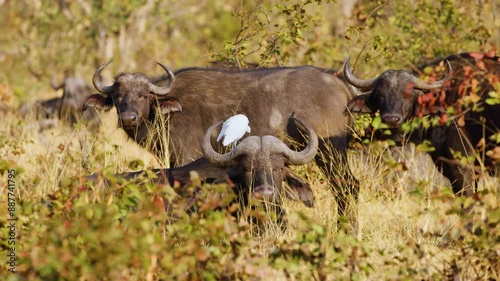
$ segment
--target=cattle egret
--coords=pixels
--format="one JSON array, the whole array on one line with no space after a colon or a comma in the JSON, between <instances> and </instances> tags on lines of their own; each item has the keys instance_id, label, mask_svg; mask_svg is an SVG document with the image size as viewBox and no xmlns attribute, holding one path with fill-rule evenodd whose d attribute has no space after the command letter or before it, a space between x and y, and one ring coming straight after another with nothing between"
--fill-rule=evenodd
<instances>
[{"instance_id":1,"label":"cattle egret","mask_svg":"<svg viewBox=\"0 0 500 281\"><path fill-rule=\"evenodd\" d=\"M242 114L238 114L229 118L224 122L220 134L218 135L217 142L224 138L222 143L224 147L230 144L236 144L237 141L243 137L246 132L250 133L251 131L250 127L248 126L249 122L248 118Z\"/></svg>"}]
</instances>

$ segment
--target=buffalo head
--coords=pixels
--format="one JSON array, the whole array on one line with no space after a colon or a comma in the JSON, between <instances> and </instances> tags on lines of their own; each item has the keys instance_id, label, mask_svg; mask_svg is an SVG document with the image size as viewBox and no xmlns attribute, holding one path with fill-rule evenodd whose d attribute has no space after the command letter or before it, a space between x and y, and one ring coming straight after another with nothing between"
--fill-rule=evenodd
<instances>
[{"instance_id":1,"label":"buffalo head","mask_svg":"<svg viewBox=\"0 0 500 281\"><path fill-rule=\"evenodd\" d=\"M282 182L286 173L286 165L303 165L310 161L315 157L318 147L318 139L314 130L303 121L297 118L292 117L298 121L307 129L309 138L307 146L303 150L298 152L291 149L281 141L273 136L251 136L246 138L231 151L224 154L217 153L212 146L211 141L212 132L222 121L213 124L207 131L202 142L202 149L205 157L212 165L226 169L229 177L236 185L239 190L239 194L246 198L247 193L254 197L266 201L276 203L280 203L280 195L282 188Z\"/></svg>"},{"instance_id":2,"label":"buffalo head","mask_svg":"<svg viewBox=\"0 0 500 281\"><path fill-rule=\"evenodd\" d=\"M451 66L447 61L448 73L447 77L439 81L429 84L422 80L403 70L390 70L386 71L377 77L372 79L361 79L357 78L353 75L349 64L351 58L348 58L344 65L344 74L346 81L364 92L368 91L369 93L360 95L352 99L348 104L348 108L351 112L358 113L374 113L379 110L383 122L393 129L399 129L402 124L410 119L415 113L418 96L429 90L441 88L451 73Z\"/></svg>"},{"instance_id":3,"label":"buffalo head","mask_svg":"<svg viewBox=\"0 0 500 281\"><path fill-rule=\"evenodd\" d=\"M92 93L91 86L87 84L84 80L76 77L66 77L63 81L59 83L55 83L53 79L50 80L51 87L55 90L63 89L63 94L61 98L57 108L58 114L59 119L64 120L70 123L75 123L79 121L82 114L82 109L87 99Z\"/></svg>"},{"instance_id":4,"label":"buffalo head","mask_svg":"<svg viewBox=\"0 0 500 281\"><path fill-rule=\"evenodd\" d=\"M116 107L119 115L119 124L128 134L132 136L136 135L138 128L150 120L156 106L160 107L162 113L166 114L170 112L182 111L182 108L175 98L165 97L171 90L175 80L175 76L167 67L160 63L157 63L167 72L167 84L162 86L158 85L151 79L140 73L122 73L116 76L113 85L104 86L101 80L101 71L112 61L109 61L98 68L93 76L93 82L94 86L101 94L95 94L89 97L86 102L84 108L109 109L114 106Z\"/></svg>"}]
</instances>

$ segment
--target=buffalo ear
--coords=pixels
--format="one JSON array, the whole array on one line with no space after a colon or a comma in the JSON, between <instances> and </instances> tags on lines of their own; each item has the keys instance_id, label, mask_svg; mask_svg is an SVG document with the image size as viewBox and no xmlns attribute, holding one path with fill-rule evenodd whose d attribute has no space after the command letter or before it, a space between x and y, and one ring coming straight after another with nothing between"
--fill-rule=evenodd
<instances>
[{"instance_id":1,"label":"buffalo ear","mask_svg":"<svg viewBox=\"0 0 500 281\"><path fill-rule=\"evenodd\" d=\"M86 109L93 108L99 110L103 110L108 111L111 109L112 105L111 100L107 97L100 94L94 94L87 98L87 99L84 105L83 111L84 110L88 110Z\"/></svg>"},{"instance_id":2,"label":"buffalo ear","mask_svg":"<svg viewBox=\"0 0 500 281\"><path fill-rule=\"evenodd\" d=\"M370 94L364 94L355 97L348 102L347 107L350 112L357 113L373 113L373 111L368 105L368 101Z\"/></svg>"},{"instance_id":3,"label":"buffalo ear","mask_svg":"<svg viewBox=\"0 0 500 281\"><path fill-rule=\"evenodd\" d=\"M298 200L308 207L313 207L315 202L314 194L309 184L305 183L303 179L289 168L285 167L283 171L284 173L284 177L287 183L289 188L286 193L287 197L292 200Z\"/></svg>"},{"instance_id":4,"label":"buffalo ear","mask_svg":"<svg viewBox=\"0 0 500 281\"><path fill-rule=\"evenodd\" d=\"M172 97L168 97L168 98L160 100L159 103L160 109L161 107L161 112L162 114L166 114L174 112L182 112L182 107L180 103L177 99Z\"/></svg>"}]
</instances>

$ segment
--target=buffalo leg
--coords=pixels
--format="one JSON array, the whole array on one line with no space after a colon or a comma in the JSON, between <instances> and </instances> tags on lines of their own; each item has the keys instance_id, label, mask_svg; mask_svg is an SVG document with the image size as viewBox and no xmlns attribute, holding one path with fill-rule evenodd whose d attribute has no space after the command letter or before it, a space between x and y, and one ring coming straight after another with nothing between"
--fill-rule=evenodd
<instances>
[{"instance_id":1,"label":"buffalo leg","mask_svg":"<svg viewBox=\"0 0 500 281\"><path fill-rule=\"evenodd\" d=\"M359 183L350 170L347 159L347 138L345 134L339 136L331 137L324 139L320 139L318 152L315 158L316 162L330 182L331 189L336 198L339 218L339 223L343 223L346 217L351 224L353 233L357 233L357 213L356 208L359 189ZM288 134L294 142L299 147L303 146L307 139L306 135L302 129L298 128L291 118L290 118L287 124L287 130Z\"/></svg>"},{"instance_id":2,"label":"buffalo leg","mask_svg":"<svg viewBox=\"0 0 500 281\"><path fill-rule=\"evenodd\" d=\"M316 157L316 162L330 181L330 185L333 193L335 194L339 218L339 223L343 227L347 227L344 225L345 219L351 224L352 232L357 233L357 205L359 190L359 183L350 170L347 159L347 153L346 149L347 145L347 140L343 137L334 137L332 138L320 141L320 151Z\"/></svg>"},{"instance_id":3,"label":"buffalo leg","mask_svg":"<svg viewBox=\"0 0 500 281\"><path fill-rule=\"evenodd\" d=\"M476 183L475 179L475 173L471 165L474 164L463 165L459 159L454 159L453 152L461 154L461 157L467 157L474 156L474 151L467 137L463 133L463 131L458 129L455 127L450 127L447 131L447 137L446 142L443 142L440 148L438 143L434 144L437 152L441 151L443 154L435 153L431 155L435 163L437 163L441 168L442 174L450 180L454 193L458 195L472 196L474 192Z\"/></svg>"}]
</instances>

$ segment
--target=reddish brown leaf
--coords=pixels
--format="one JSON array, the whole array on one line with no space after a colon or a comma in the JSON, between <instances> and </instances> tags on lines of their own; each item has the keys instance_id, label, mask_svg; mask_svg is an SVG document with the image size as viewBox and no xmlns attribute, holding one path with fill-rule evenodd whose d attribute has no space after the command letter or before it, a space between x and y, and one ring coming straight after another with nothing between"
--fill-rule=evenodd
<instances>
[{"instance_id":1,"label":"reddish brown leaf","mask_svg":"<svg viewBox=\"0 0 500 281\"><path fill-rule=\"evenodd\" d=\"M484 53L474 52L469 53L470 56L476 59L480 60L484 58Z\"/></svg>"},{"instance_id":2,"label":"reddish brown leaf","mask_svg":"<svg viewBox=\"0 0 500 281\"><path fill-rule=\"evenodd\" d=\"M439 122L440 125L442 125L446 124L447 119L448 121L448 116L447 114L443 114L440 119Z\"/></svg>"},{"instance_id":3,"label":"reddish brown leaf","mask_svg":"<svg viewBox=\"0 0 500 281\"><path fill-rule=\"evenodd\" d=\"M210 255L208 251L203 246L196 251L195 256L198 261L203 262L207 261Z\"/></svg>"},{"instance_id":4,"label":"reddish brown leaf","mask_svg":"<svg viewBox=\"0 0 500 281\"><path fill-rule=\"evenodd\" d=\"M403 93L403 97L406 99L409 99L413 97L413 91L414 85L413 83L409 83L406 87L406 88Z\"/></svg>"},{"instance_id":5,"label":"reddish brown leaf","mask_svg":"<svg viewBox=\"0 0 500 281\"><path fill-rule=\"evenodd\" d=\"M446 97L446 92L444 91L442 91L439 97L439 100L441 104L444 104Z\"/></svg>"},{"instance_id":6,"label":"reddish brown leaf","mask_svg":"<svg viewBox=\"0 0 500 281\"><path fill-rule=\"evenodd\" d=\"M165 210L164 199L161 197L156 195L153 199L153 205L161 211Z\"/></svg>"},{"instance_id":7,"label":"reddish brown leaf","mask_svg":"<svg viewBox=\"0 0 500 281\"><path fill-rule=\"evenodd\" d=\"M485 146L486 142L485 143L485 138L481 138L477 144L476 145L477 148L481 148Z\"/></svg>"},{"instance_id":8,"label":"reddish brown leaf","mask_svg":"<svg viewBox=\"0 0 500 281\"><path fill-rule=\"evenodd\" d=\"M70 220L66 220L64 223L64 225L66 229L70 229L72 224Z\"/></svg>"},{"instance_id":9,"label":"reddish brown leaf","mask_svg":"<svg viewBox=\"0 0 500 281\"><path fill-rule=\"evenodd\" d=\"M469 66L465 66L463 67L464 71L464 75L468 76L472 75L473 71L473 68Z\"/></svg>"},{"instance_id":10,"label":"reddish brown leaf","mask_svg":"<svg viewBox=\"0 0 500 281\"><path fill-rule=\"evenodd\" d=\"M457 122L460 127L466 126L465 125L465 117L466 116L462 115L458 118L458 121Z\"/></svg>"},{"instance_id":11,"label":"reddish brown leaf","mask_svg":"<svg viewBox=\"0 0 500 281\"><path fill-rule=\"evenodd\" d=\"M70 212L72 208L72 204L70 200L67 200L64 205L67 212Z\"/></svg>"},{"instance_id":12,"label":"reddish brown leaf","mask_svg":"<svg viewBox=\"0 0 500 281\"><path fill-rule=\"evenodd\" d=\"M486 152L486 155L491 158L495 161L500 161L500 146L496 146L496 147Z\"/></svg>"},{"instance_id":13,"label":"reddish brown leaf","mask_svg":"<svg viewBox=\"0 0 500 281\"><path fill-rule=\"evenodd\" d=\"M472 79L471 84L472 89L478 88L476 87L481 83L476 79Z\"/></svg>"},{"instance_id":14,"label":"reddish brown leaf","mask_svg":"<svg viewBox=\"0 0 500 281\"><path fill-rule=\"evenodd\" d=\"M481 61L477 61L476 64L478 68L482 70L486 70L486 68L484 62L485 61L479 60Z\"/></svg>"}]
</instances>

